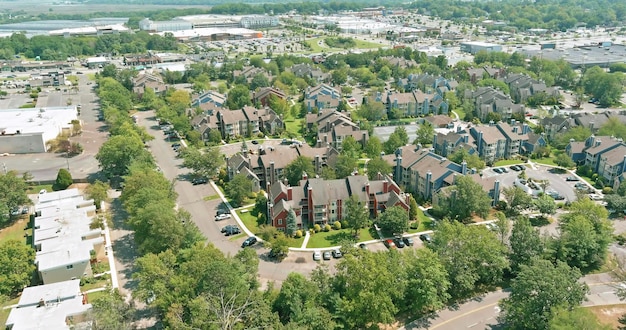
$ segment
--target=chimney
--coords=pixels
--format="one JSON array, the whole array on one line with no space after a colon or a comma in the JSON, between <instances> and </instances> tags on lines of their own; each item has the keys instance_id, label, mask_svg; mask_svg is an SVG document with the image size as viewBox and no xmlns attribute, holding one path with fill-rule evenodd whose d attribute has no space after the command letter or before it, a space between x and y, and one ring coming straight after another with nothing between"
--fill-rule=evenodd
<instances>
[{"instance_id":1,"label":"chimney","mask_svg":"<svg viewBox=\"0 0 626 330\"><path fill-rule=\"evenodd\" d=\"M600 140L602 139L596 139L594 145L594 147L600 146L602 141Z\"/></svg>"},{"instance_id":2,"label":"chimney","mask_svg":"<svg viewBox=\"0 0 626 330\"><path fill-rule=\"evenodd\" d=\"M467 144L469 140L469 138L468 134L464 134L463 137L463 142Z\"/></svg>"},{"instance_id":3,"label":"chimney","mask_svg":"<svg viewBox=\"0 0 626 330\"><path fill-rule=\"evenodd\" d=\"M306 172L303 172L302 175L302 180L306 180L304 181L308 180L308 176Z\"/></svg>"},{"instance_id":4,"label":"chimney","mask_svg":"<svg viewBox=\"0 0 626 330\"><path fill-rule=\"evenodd\" d=\"M270 161L270 172L269 174L270 176L268 181L272 183L276 182L275 179L275 165L274 161Z\"/></svg>"},{"instance_id":5,"label":"chimney","mask_svg":"<svg viewBox=\"0 0 626 330\"><path fill-rule=\"evenodd\" d=\"M595 123L592 121L589 123L589 128L591 132L593 132Z\"/></svg>"},{"instance_id":6,"label":"chimney","mask_svg":"<svg viewBox=\"0 0 626 330\"><path fill-rule=\"evenodd\" d=\"M388 180L385 178L383 182L383 193L387 193L388 191Z\"/></svg>"},{"instance_id":7,"label":"chimney","mask_svg":"<svg viewBox=\"0 0 626 330\"><path fill-rule=\"evenodd\" d=\"M318 155L316 155L315 158L315 169L316 173L320 173L321 169L321 157Z\"/></svg>"},{"instance_id":8,"label":"chimney","mask_svg":"<svg viewBox=\"0 0 626 330\"><path fill-rule=\"evenodd\" d=\"M517 133L518 131L518 127L516 126L514 126L512 130L514 132L512 133Z\"/></svg>"},{"instance_id":9,"label":"chimney","mask_svg":"<svg viewBox=\"0 0 626 330\"><path fill-rule=\"evenodd\" d=\"M467 163L464 159L462 163L461 166L462 164L461 173L464 175L468 174L467 173Z\"/></svg>"},{"instance_id":10,"label":"chimney","mask_svg":"<svg viewBox=\"0 0 626 330\"><path fill-rule=\"evenodd\" d=\"M369 186L370 188L369 183L370 182L366 183L364 187L365 189L366 194L368 197L369 199Z\"/></svg>"},{"instance_id":11,"label":"chimney","mask_svg":"<svg viewBox=\"0 0 626 330\"><path fill-rule=\"evenodd\" d=\"M516 124L516 120L514 119L512 119L510 120L511 126L514 126Z\"/></svg>"},{"instance_id":12,"label":"chimney","mask_svg":"<svg viewBox=\"0 0 626 330\"><path fill-rule=\"evenodd\" d=\"M290 201L292 200L292 188L290 185L287 189L287 200Z\"/></svg>"},{"instance_id":13,"label":"chimney","mask_svg":"<svg viewBox=\"0 0 626 330\"><path fill-rule=\"evenodd\" d=\"M522 134L526 134L529 133L530 129L529 125L525 123L522 126Z\"/></svg>"}]
</instances>

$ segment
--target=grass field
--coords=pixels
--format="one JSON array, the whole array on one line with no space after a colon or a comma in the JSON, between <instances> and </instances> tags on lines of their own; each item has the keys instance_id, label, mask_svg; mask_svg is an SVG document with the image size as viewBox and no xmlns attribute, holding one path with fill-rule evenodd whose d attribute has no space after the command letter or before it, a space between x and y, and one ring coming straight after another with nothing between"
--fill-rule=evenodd
<instances>
[{"instance_id":1,"label":"grass field","mask_svg":"<svg viewBox=\"0 0 626 330\"><path fill-rule=\"evenodd\" d=\"M0 324L5 324L7 320L10 313L11 309L0 309ZM2 303L2 307L6 306L10 306L18 303L20 298L18 297L15 298L10 300L3 304Z\"/></svg>"},{"instance_id":2,"label":"grass field","mask_svg":"<svg viewBox=\"0 0 626 330\"><path fill-rule=\"evenodd\" d=\"M465 116L465 112L461 109L454 109L456 110L452 111L458 115L460 120L464 120Z\"/></svg>"},{"instance_id":3,"label":"grass field","mask_svg":"<svg viewBox=\"0 0 626 330\"><path fill-rule=\"evenodd\" d=\"M494 167L501 166L505 166L524 163L524 162L520 160L510 159L508 160L502 160L498 161L493 165Z\"/></svg>"},{"instance_id":4,"label":"grass field","mask_svg":"<svg viewBox=\"0 0 626 330\"><path fill-rule=\"evenodd\" d=\"M618 329L619 326L621 326L618 321L621 316L626 313L626 304L618 304L616 305L597 306L591 307L587 307L598 319L601 323L609 325L614 329Z\"/></svg>"},{"instance_id":5,"label":"grass field","mask_svg":"<svg viewBox=\"0 0 626 330\"><path fill-rule=\"evenodd\" d=\"M309 239L307 246L307 248L325 248L340 245L341 241L352 238L351 229L342 229L340 230L332 230L328 232L319 232L312 235ZM374 239L368 229L361 229L359 233L359 241L368 241Z\"/></svg>"},{"instance_id":6,"label":"grass field","mask_svg":"<svg viewBox=\"0 0 626 330\"><path fill-rule=\"evenodd\" d=\"M248 229L251 232L255 235L259 233L259 225L257 222L257 217L256 217L249 212L253 209L252 208L248 208L250 209L238 210L236 211L238 215L244 224ZM247 210L247 212L243 212L241 211L246 211Z\"/></svg>"},{"instance_id":7,"label":"grass field","mask_svg":"<svg viewBox=\"0 0 626 330\"><path fill-rule=\"evenodd\" d=\"M554 162L554 158L550 157L543 157L545 158L536 159L532 159L532 162L540 164L555 166L557 166L558 165Z\"/></svg>"},{"instance_id":8,"label":"grass field","mask_svg":"<svg viewBox=\"0 0 626 330\"><path fill-rule=\"evenodd\" d=\"M25 215L16 221L11 225L7 227L0 229L0 243L7 241L12 239L25 242L25 234L29 234L30 230L27 231L25 230L28 225L28 216Z\"/></svg>"},{"instance_id":9,"label":"grass field","mask_svg":"<svg viewBox=\"0 0 626 330\"><path fill-rule=\"evenodd\" d=\"M291 133L298 137L302 136L301 135L300 131L301 127L301 120L299 119L293 120L295 119L290 119L285 121L286 131Z\"/></svg>"},{"instance_id":10,"label":"grass field","mask_svg":"<svg viewBox=\"0 0 626 330\"><path fill-rule=\"evenodd\" d=\"M39 185L29 186L28 191L27 189L27 194L37 194L43 189L45 189L50 192L50 191L54 191L52 189L52 184L49 184L45 185Z\"/></svg>"}]
</instances>

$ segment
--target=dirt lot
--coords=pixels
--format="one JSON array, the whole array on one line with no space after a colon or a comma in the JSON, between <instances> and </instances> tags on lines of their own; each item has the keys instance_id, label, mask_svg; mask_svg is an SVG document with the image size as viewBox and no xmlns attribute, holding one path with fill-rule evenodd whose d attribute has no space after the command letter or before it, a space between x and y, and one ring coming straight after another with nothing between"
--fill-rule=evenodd
<instances>
[{"instance_id":1,"label":"dirt lot","mask_svg":"<svg viewBox=\"0 0 626 330\"><path fill-rule=\"evenodd\" d=\"M611 325L615 329L617 329L619 325L618 319L624 314L626 314L626 303L621 305L612 305L602 306L588 307L590 311L592 311L598 318L600 322L606 324Z\"/></svg>"}]
</instances>

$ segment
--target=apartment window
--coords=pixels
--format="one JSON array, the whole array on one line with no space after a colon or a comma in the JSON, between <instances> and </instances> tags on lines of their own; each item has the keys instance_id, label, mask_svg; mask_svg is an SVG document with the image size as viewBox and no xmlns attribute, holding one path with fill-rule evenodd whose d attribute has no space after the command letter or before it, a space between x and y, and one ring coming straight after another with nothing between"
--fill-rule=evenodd
<instances>
[{"instance_id":1,"label":"apartment window","mask_svg":"<svg viewBox=\"0 0 626 330\"><path fill-rule=\"evenodd\" d=\"M73 267L73 265L68 265L67 264L66 269L72 269Z\"/></svg>"},{"instance_id":2,"label":"apartment window","mask_svg":"<svg viewBox=\"0 0 626 330\"><path fill-rule=\"evenodd\" d=\"M278 225L282 225L283 224L283 220L282 219L278 219Z\"/></svg>"}]
</instances>

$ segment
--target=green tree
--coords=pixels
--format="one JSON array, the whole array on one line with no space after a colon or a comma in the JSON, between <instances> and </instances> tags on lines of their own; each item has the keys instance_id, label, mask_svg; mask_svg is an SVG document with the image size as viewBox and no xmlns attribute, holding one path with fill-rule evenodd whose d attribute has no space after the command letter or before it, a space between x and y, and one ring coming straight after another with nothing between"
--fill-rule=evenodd
<instances>
[{"instance_id":1,"label":"green tree","mask_svg":"<svg viewBox=\"0 0 626 330\"><path fill-rule=\"evenodd\" d=\"M554 161L556 165L566 168L572 168L576 165L572 159L565 153L562 153L557 156L556 157Z\"/></svg>"},{"instance_id":2,"label":"green tree","mask_svg":"<svg viewBox=\"0 0 626 330\"><path fill-rule=\"evenodd\" d=\"M28 187L23 177L19 177L15 171L10 171L0 175L0 224L9 220L10 210L17 208L22 205L32 204L27 194Z\"/></svg>"},{"instance_id":3,"label":"green tree","mask_svg":"<svg viewBox=\"0 0 626 330\"><path fill-rule=\"evenodd\" d=\"M557 262L555 266L551 261L534 258L530 265L522 265L518 276L511 281L511 295L501 303L502 310L500 319L512 329L547 329L554 310L560 307L570 309L580 305L583 300L588 289L586 284L578 282L582 274L575 268L571 268L562 262Z\"/></svg>"},{"instance_id":4,"label":"green tree","mask_svg":"<svg viewBox=\"0 0 626 330\"><path fill-rule=\"evenodd\" d=\"M491 199L487 193L483 190L481 185L476 182L469 176L460 176L456 178L455 185L451 187L447 196L442 194L437 208L442 214L456 220L463 221L468 221L474 213L485 219L491 207Z\"/></svg>"},{"instance_id":5,"label":"green tree","mask_svg":"<svg viewBox=\"0 0 626 330\"><path fill-rule=\"evenodd\" d=\"M285 234L290 237L293 237L298 228L297 226L296 215L292 208L290 209L287 216L286 223Z\"/></svg>"},{"instance_id":6,"label":"green tree","mask_svg":"<svg viewBox=\"0 0 626 330\"><path fill-rule=\"evenodd\" d=\"M3 242L0 246L0 295L10 296L20 291L31 282L31 278L35 269L35 250L31 247L20 241L11 239Z\"/></svg>"},{"instance_id":7,"label":"green tree","mask_svg":"<svg viewBox=\"0 0 626 330\"><path fill-rule=\"evenodd\" d=\"M383 147L386 154L393 154L395 153L397 149L405 145L405 144L402 143L401 138L397 135L392 133L389 137L388 140L383 143Z\"/></svg>"},{"instance_id":8,"label":"green tree","mask_svg":"<svg viewBox=\"0 0 626 330\"><path fill-rule=\"evenodd\" d=\"M402 254L403 264L406 269L407 277L406 289L404 299L407 311L419 315L438 310L444 307L450 298L448 291L451 284L445 267L436 253L429 249L420 249L414 250L412 249Z\"/></svg>"},{"instance_id":9,"label":"green tree","mask_svg":"<svg viewBox=\"0 0 626 330\"><path fill-rule=\"evenodd\" d=\"M100 209L102 202L107 200L108 196L109 185L107 183L97 180L86 188L86 192L89 198L93 199L97 209Z\"/></svg>"},{"instance_id":10,"label":"green tree","mask_svg":"<svg viewBox=\"0 0 626 330\"><path fill-rule=\"evenodd\" d=\"M236 175L226 184L225 191L226 194L229 198L233 207L237 207L241 206L246 197L253 191L253 186L252 181L248 179L246 175L241 173Z\"/></svg>"},{"instance_id":11,"label":"green tree","mask_svg":"<svg viewBox=\"0 0 626 330\"><path fill-rule=\"evenodd\" d=\"M358 256L348 255L340 261L336 268L336 275L333 280L333 287L340 297L339 306L341 313L344 328L349 329L365 328L371 324L390 324L395 320L395 316L399 309L394 302L398 302L404 295L405 286L403 270L399 267L399 254L389 255L385 253L365 253Z\"/></svg>"},{"instance_id":12,"label":"green tree","mask_svg":"<svg viewBox=\"0 0 626 330\"><path fill-rule=\"evenodd\" d=\"M419 220L418 217L419 208L415 199L412 194L409 197L409 220L413 221L414 220Z\"/></svg>"},{"instance_id":13,"label":"green tree","mask_svg":"<svg viewBox=\"0 0 626 330\"><path fill-rule=\"evenodd\" d=\"M335 171L337 179L342 179L347 177L351 175L353 171L359 168L358 167L357 160L349 156L343 154L338 156L335 166Z\"/></svg>"},{"instance_id":14,"label":"green tree","mask_svg":"<svg viewBox=\"0 0 626 330\"><path fill-rule=\"evenodd\" d=\"M347 222L348 226L353 233L353 237L357 237L360 229L364 228L367 224L369 219L368 209L366 204L359 200L357 194L353 194L346 200L343 217L341 220Z\"/></svg>"},{"instance_id":15,"label":"green tree","mask_svg":"<svg viewBox=\"0 0 626 330\"><path fill-rule=\"evenodd\" d=\"M289 250L289 242L287 237L281 232L279 232L272 238L268 241L268 246L272 254L276 255L280 259L284 258L288 254Z\"/></svg>"},{"instance_id":16,"label":"green tree","mask_svg":"<svg viewBox=\"0 0 626 330\"><path fill-rule=\"evenodd\" d=\"M250 90L246 85L237 85L229 91L227 101L226 99L225 106L229 109L234 110L241 109L247 105L251 105Z\"/></svg>"},{"instance_id":17,"label":"green tree","mask_svg":"<svg viewBox=\"0 0 626 330\"><path fill-rule=\"evenodd\" d=\"M613 136L617 138L626 139L626 124L621 121L619 117L615 116L610 116L608 119L600 128L598 135L603 136Z\"/></svg>"},{"instance_id":18,"label":"green tree","mask_svg":"<svg viewBox=\"0 0 626 330\"><path fill-rule=\"evenodd\" d=\"M601 106L607 107L619 104L622 92L623 92L623 85L617 73L608 73L599 67L595 66L587 70L586 70L581 80L583 86L585 91L588 95L593 95L598 101Z\"/></svg>"},{"instance_id":19,"label":"green tree","mask_svg":"<svg viewBox=\"0 0 626 330\"><path fill-rule=\"evenodd\" d=\"M460 149L455 150L452 154L448 155L449 160L458 164L460 164L465 160L469 169L476 168L474 169L479 170L484 169L486 165L484 161L475 153L470 155L467 150L463 148L458 148Z\"/></svg>"},{"instance_id":20,"label":"green tree","mask_svg":"<svg viewBox=\"0 0 626 330\"><path fill-rule=\"evenodd\" d=\"M71 175L67 169L61 168L58 172L57 177L54 184L53 185L53 190L57 191L60 190L64 190L68 188L69 186L73 184L73 180Z\"/></svg>"},{"instance_id":21,"label":"green tree","mask_svg":"<svg viewBox=\"0 0 626 330\"><path fill-rule=\"evenodd\" d=\"M418 143L424 146L432 144L435 131L433 126L430 122L426 121L424 121L419 127L416 132L417 136L413 144L417 145Z\"/></svg>"},{"instance_id":22,"label":"green tree","mask_svg":"<svg viewBox=\"0 0 626 330\"><path fill-rule=\"evenodd\" d=\"M390 164L385 160L379 156L378 157L369 160L367 164L367 173L369 180L373 180L377 179L378 173L384 174L392 174L392 168Z\"/></svg>"},{"instance_id":23,"label":"green tree","mask_svg":"<svg viewBox=\"0 0 626 330\"><path fill-rule=\"evenodd\" d=\"M219 170L225 163L224 157L218 147L211 147L204 153L197 149L191 148L186 148L182 154L183 160L183 166L193 170L195 175L206 178L212 178L216 176Z\"/></svg>"},{"instance_id":24,"label":"green tree","mask_svg":"<svg viewBox=\"0 0 626 330\"><path fill-rule=\"evenodd\" d=\"M105 291L105 294L100 296L92 302L91 319L92 317L92 328L95 330L128 330L133 329L132 324L131 325L134 311L132 307L125 302L124 298L117 289L109 291Z\"/></svg>"},{"instance_id":25,"label":"green tree","mask_svg":"<svg viewBox=\"0 0 626 330\"><path fill-rule=\"evenodd\" d=\"M286 166L284 171L284 175L288 181L291 186L297 186L303 175L305 172L307 175L311 175L316 172L313 166L313 161L311 158L304 156L299 156Z\"/></svg>"},{"instance_id":26,"label":"green tree","mask_svg":"<svg viewBox=\"0 0 626 330\"><path fill-rule=\"evenodd\" d=\"M539 232L534 228L532 226L528 218L524 216L517 219L514 224L509 241L510 247L509 259L511 263L511 270L516 275L522 265L529 265L533 258L542 256L543 250L543 244Z\"/></svg>"},{"instance_id":27,"label":"green tree","mask_svg":"<svg viewBox=\"0 0 626 330\"><path fill-rule=\"evenodd\" d=\"M353 136L347 136L343 141L341 145L342 149L341 148L341 153L355 160L355 161L360 158L361 151L362 147L361 143L355 140Z\"/></svg>"},{"instance_id":28,"label":"green tree","mask_svg":"<svg viewBox=\"0 0 626 330\"><path fill-rule=\"evenodd\" d=\"M600 323L597 317L587 308L579 307L575 307L572 309L561 307L553 309L551 318L549 322L548 330L560 330L583 329L609 330L613 328L609 325Z\"/></svg>"},{"instance_id":29,"label":"green tree","mask_svg":"<svg viewBox=\"0 0 626 330\"><path fill-rule=\"evenodd\" d=\"M153 166L153 160L149 152L144 149L144 145L141 139L138 135L125 136L119 135L110 137L101 147L99 151L95 156L99 163L103 173L109 177L116 176L120 176L128 174L130 165L135 161L139 161L147 165Z\"/></svg>"},{"instance_id":30,"label":"green tree","mask_svg":"<svg viewBox=\"0 0 626 330\"><path fill-rule=\"evenodd\" d=\"M310 281L302 275L294 272L289 274L287 278L282 284L280 292L274 301L273 308L279 315L282 322L286 324L293 324L310 329L333 329L335 324L330 313L319 303L320 291L314 282Z\"/></svg>"},{"instance_id":31,"label":"green tree","mask_svg":"<svg viewBox=\"0 0 626 330\"><path fill-rule=\"evenodd\" d=\"M554 198L547 194L542 194L542 195L537 198L537 199L533 201L533 203L535 207L541 214L545 216L550 214L554 214L556 211L556 204Z\"/></svg>"},{"instance_id":32,"label":"green tree","mask_svg":"<svg viewBox=\"0 0 626 330\"><path fill-rule=\"evenodd\" d=\"M508 268L507 249L497 238L494 233L481 226L467 226L457 222L443 221L438 226L430 247L438 254L448 273L451 284L449 294L455 298L462 298L471 296L474 292L479 292L497 285L502 279L504 271Z\"/></svg>"},{"instance_id":33,"label":"green tree","mask_svg":"<svg viewBox=\"0 0 626 330\"><path fill-rule=\"evenodd\" d=\"M362 104L356 113L361 117L366 119L369 121L377 121L383 118L385 114L385 107L382 102L374 101L370 101Z\"/></svg>"},{"instance_id":34,"label":"green tree","mask_svg":"<svg viewBox=\"0 0 626 330\"><path fill-rule=\"evenodd\" d=\"M336 70L333 70L331 74L331 79L333 83L337 86L341 86L347 82L348 74L346 69L340 69Z\"/></svg>"},{"instance_id":35,"label":"green tree","mask_svg":"<svg viewBox=\"0 0 626 330\"><path fill-rule=\"evenodd\" d=\"M265 74L263 73L256 73L258 74L254 75L250 83L250 90L254 91L258 88L262 87L266 87L270 86L270 84L269 80Z\"/></svg>"},{"instance_id":36,"label":"green tree","mask_svg":"<svg viewBox=\"0 0 626 330\"><path fill-rule=\"evenodd\" d=\"M383 150L383 145L379 138L375 136L370 136L370 137L367 142L364 150L367 155L367 157L372 158L378 158Z\"/></svg>"},{"instance_id":37,"label":"green tree","mask_svg":"<svg viewBox=\"0 0 626 330\"><path fill-rule=\"evenodd\" d=\"M512 215L518 214L522 211L530 208L533 204L533 200L531 196L527 192L520 188L516 186L507 187L502 190L503 195L505 200L507 204L508 209Z\"/></svg>"},{"instance_id":38,"label":"green tree","mask_svg":"<svg viewBox=\"0 0 626 330\"><path fill-rule=\"evenodd\" d=\"M401 235L408 230L409 226L409 218L407 210L399 206L394 206L386 209L379 217L377 221L382 230L395 235Z\"/></svg>"}]
</instances>

